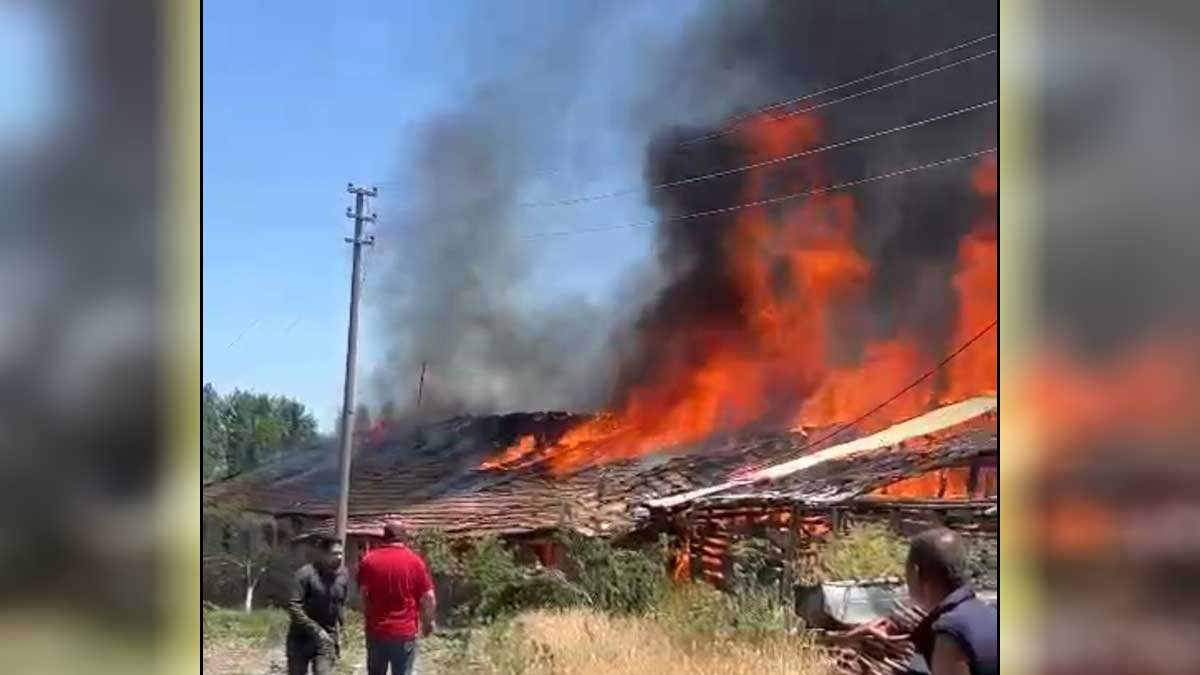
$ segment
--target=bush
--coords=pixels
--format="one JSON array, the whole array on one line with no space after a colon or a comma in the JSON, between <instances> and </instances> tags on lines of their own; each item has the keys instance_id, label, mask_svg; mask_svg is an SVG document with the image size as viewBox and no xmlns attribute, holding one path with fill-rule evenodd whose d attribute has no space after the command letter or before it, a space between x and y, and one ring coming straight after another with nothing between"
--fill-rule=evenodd
<instances>
[{"instance_id":1,"label":"bush","mask_svg":"<svg viewBox=\"0 0 1200 675\"><path fill-rule=\"evenodd\" d=\"M449 615L452 623L490 622L529 609L587 606L615 613L642 613L656 606L665 586L665 568L653 556L642 552L614 548L606 541L565 533L556 539L564 551L562 571L533 569L519 564L511 549L495 536L456 549L442 533L430 532L417 536L413 547L424 556L433 575L454 591L458 604Z\"/></svg>"},{"instance_id":2,"label":"bush","mask_svg":"<svg viewBox=\"0 0 1200 675\"><path fill-rule=\"evenodd\" d=\"M843 534L833 534L821 552L820 561L822 572L827 580L865 580L892 577L903 577L905 560L907 553L907 542L884 525L874 524L856 524Z\"/></svg>"},{"instance_id":3,"label":"bush","mask_svg":"<svg viewBox=\"0 0 1200 675\"><path fill-rule=\"evenodd\" d=\"M759 538L747 538L736 541L729 549L732 562L732 572L730 580L731 590L736 593L753 593L771 589L778 594L782 582L782 571L781 556L770 542Z\"/></svg>"},{"instance_id":4,"label":"bush","mask_svg":"<svg viewBox=\"0 0 1200 675\"><path fill-rule=\"evenodd\" d=\"M576 534L562 534L558 540L566 551L566 567L593 607L608 612L620 614L644 613L657 605L666 587L666 574L663 562L641 551L617 549L604 540L587 538Z\"/></svg>"},{"instance_id":5,"label":"bush","mask_svg":"<svg viewBox=\"0 0 1200 675\"><path fill-rule=\"evenodd\" d=\"M454 577L463 575L463 566L459 558L455 553L450 539L442 532L436 530L420 531L414 538L413 549L419 553L426 562L431 573L436 577Z\"/></svg>"},{"instance_id":6,"label":"bush","mask_svg":"<svg viewBox=\"0 0 1200 675\"><path fill-rule=\"evenodd\" d=\"M521 578L505 584L489 594L479 607L477 614L485 620L490 621L500 617L507 617L529 609L557 609L590 605L590 599L584 591L567 580L559 571L531 571L524 574Z\"/></svg>"},{"instance_id":7,"label":"bush","mask_svg":"<svg viewBox=\"0 0 1200 675\"><path fill-rule=\"evenodd\" d=\"M447 566L459 570L468 592L466 602L458 611L458 616L468 622L491 622L527 609L569 607L589 604L588 594L578 586L568 581L559 571L527 569L518 563L512 551L497 538L489 537L478 542L456 563Z\"/></svg>"}]
</instances>

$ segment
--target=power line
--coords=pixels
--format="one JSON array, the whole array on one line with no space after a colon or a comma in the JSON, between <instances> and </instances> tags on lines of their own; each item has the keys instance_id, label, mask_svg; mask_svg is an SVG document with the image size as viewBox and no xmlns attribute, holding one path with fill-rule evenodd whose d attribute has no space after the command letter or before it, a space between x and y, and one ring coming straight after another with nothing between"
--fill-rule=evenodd
<instances>
[{"instance_id":1,"label":"power line","mask_svg":"<svg viewBox=\"0 0 1200 675\"><path fill-rule=\"evenodd\" d=\"M226 350L230 349L246 335L253 327L259 323L260 318L258 316L227 345Z\"/></svg>"},{"instance_id":2,"label":"power line","mask_svg":"<svg viewBox=\"0 0 1200 675\"><path fill-rule=\"evenodd\" d=\"M777 121L790 117L800 115L884 90L954 68L990 55L997 54L999 50L993 49L942 66L852 94L810 106L799 110L789 111L770 119ZM735 125L718 131L681 142L679 146L685 146L722 137L734 133L739 127Z\"/></svg>"},{"instance_id":3,"label":"power line","mask_svg":"<svg viewBox=\"0 0 1200 675\"><path fill-rule=\"evenodd\" d=\"M769 105L734 117L730 120L730 124L736 124L765 112L790 105L867 81L905 68L909 66L936 58L974 45L988 40L997 36L996 31L949 48L938 51L901 64L843 83L787 100Z\"/></svg>"},{"instance_id":4,"label":"power line","mask_svg":"<svg viewBox=\"0 0 1200 675\"><path fill-rule=\"evenodd\" d=\"M997 104L997 98L932 117L850 139L750 164L692 177L651 185L644 189L655 190L668 189L711 179L744 172L842 148L922 126L979 110ZM640 193L643 187L632 187L611 192L547 202L532 202L520 203L522 207L562 206L589 202Z\"/></svg>"},{"instance_id":5,"label":"power line","mask_svg":"<svg viewBox=\"0 0 1200 675\"><path fill-rule=\"evenodd\" d=\"M743 473L750 474L789 461L798 457L806 450L824 443L852 428L899 398L935 374L952 360L998 325L998 321L994 319L990 323L932 368L895 394L858 417L854 420L840 426L831 432L813 441L807 442L800 447L786 454L773 464L760 463L747 468Z\"/></svg>"},{"instance_id":6,"label":"power line","mask_svg":"<svg viewBox=\"0 0 1200 675\"><path fill-rule=\"evenodd\" d=\"M809 196L841 190L865 184L934 168L996 152L996 146L967 154L948 158L857 180L771 198L657 220L651 220L617 225L546 232L530 234L522 238L534 239L613 230L651 227L661 222L672 222L692 219L774 204Z\"/></svg>"},{"instance_id":7,"label":"power line","mask_svg":"<svg viewBox=\"0 0 1200 675\"><path fill-rule=\"evenodd\" d=\"M996 37L998 33L994 32L949 48L859 78L798 97L770 105L736 117L721 130L679 142L681 147L731 134L739 127L740 123L764 112L785 107L882 76L910 66L948 54ZM789 111L771 119L776 121L789 117L800 115L851 100L951 69L997 53L998 49L991 49L981 53L869 89L794 111ZM522 207L534 207L566 205L631 194L640 191L641 187L621 190L594 196L542 202L529 202L518 204ZM649 188L657 189L673 186L665 184ZM384 182L377 185L391 186L400 184Z\"/></svg>"}]
</instances>

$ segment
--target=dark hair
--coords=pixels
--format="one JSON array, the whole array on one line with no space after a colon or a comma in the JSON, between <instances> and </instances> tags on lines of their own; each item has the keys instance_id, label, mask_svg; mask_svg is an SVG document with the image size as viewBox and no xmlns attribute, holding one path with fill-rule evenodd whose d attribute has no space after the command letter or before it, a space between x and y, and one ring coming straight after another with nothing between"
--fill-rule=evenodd
<instances>
[{"instance_id":1,"label":"dark hair","mask_svg":"<svg viewBox=\"0 0 1200 675\"><path fill-rule=\"evenodd\" d=\"M336 537L332 536L321 536L316 539L315 544L317 548L323 551L330 551L336 545L342 545L342 541Z\"/></svg>"},{"instance_id":2,"label":"dark hair","mask_svg":"<svg viewBox=\"0 0 1200 675\"><path fill-rule=\"evenodd\" d=\"M966 550L961 537L952 530L945 528L933 528L920 533L911 540L906 565L911 568L916 567L919 578L933 581L948 590L952 590L966 583L969 577Z\"/></svg>"},{"instance_id":3,"label":"dark hair","mask_svg":"<svg viewBox=\"0 0 1200 675\"><path fill-rule=\"evenodd\" d=\"M407 527L403 521L397 520L392 520L385 523L383 527L383 539L387 541L399 541L407 539L409 533Z\"/></svg>"}]
</instances>

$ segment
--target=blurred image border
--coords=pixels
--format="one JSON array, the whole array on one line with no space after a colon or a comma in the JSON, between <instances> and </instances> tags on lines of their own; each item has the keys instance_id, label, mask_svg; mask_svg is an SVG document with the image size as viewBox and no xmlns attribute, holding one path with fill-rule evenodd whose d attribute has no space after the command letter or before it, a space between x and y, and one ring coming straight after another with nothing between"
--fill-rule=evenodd
<instances>
[{"instance_id":1,"label":"blurred image border","mask_svg":"<svg viewBox=\"0 0 1200 675\"><path fill-rule=\"evenodd\" d=\"M157 673L201 673L200 532L200 474L201 310L202 99L201 0L173 0L163 5L164 93L168 190L164 204L163 268L165 316L164 337L168 402L163 446L166 452L159 528L165 545L164 614L166 626ZM1036 664L1036 581L1029 568L1030 555L1025 498L1020 489L1034 442L1022 415L1017 386L1026 354L1036 332L1033 298L1040 221L1036 190L1035 79L1038 13L1042 4L1036 0L1000 0L1000 12L1000 235L999 338L1000 342L1001 456L1000 616L1002 673L1030 672Z\"/></svg>"},{"instance_id":2,"label":"blurred image border","mask_svg":"<svg viewBox=\"0 0 1200 675\"><path fill-rule=\"evenodd\" d=\"M165 623L157 673L201 673L200 536L200 399L201 349L200 326L201 304L201 196L202 192L201 111L202 107L201 0L173 0L162 5L162 41L164 109L166 187L162 222L165 226L163 252L164 347L166 387L165 454L160 529L165 553L163 607Z\"/></svg>"},{"instance_id":3,"label":"blurred image border","mask_svg":"<svg viewBox=\"0 0 1200 675\"><path fill-rule=\"evenodd\" d=\"M1031 302L1036 284L1040 221L1037 195L1036 98L1036 55L1039 44L1038 17L1042 5L1036 0L1004 0L1000 1L1000 191L999 236L1000 378L1001 498L1000 575L1001 673L1033 672L1037 670L1036 580L1032 572L1027 499L1022 490L1030 475L1029 461L1035 441L1021 409L1020 379L1036 335L1036 309Z\"/></svg>"}]
</instances>

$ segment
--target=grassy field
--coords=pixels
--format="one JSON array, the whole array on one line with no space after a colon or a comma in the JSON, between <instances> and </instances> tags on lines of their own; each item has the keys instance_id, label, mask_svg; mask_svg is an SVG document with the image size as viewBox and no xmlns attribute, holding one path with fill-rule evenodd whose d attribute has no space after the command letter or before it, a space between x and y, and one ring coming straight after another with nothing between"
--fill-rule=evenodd
<instances>
[{"instance_id":1,"label":"grassy field","mask_svg":"<svg viewBox=\"0 0 1200 675\"><path fill-rule=\"evenodd\" d=\"M203 611L203 650L204 672L222 675L262 675L268 673L286 673L284 644L288 626L288 617L282 609L263 609L250 612L220 609ZM347 675L365 672L365 650L362 635L361 614L350 612L348 616L348 623L338 670L339 675Z\"/></svg>"},{"instance_id":2,"label":"grassy field","mask_svg":"<svg viewBox=\"0 0 1200 675\"><path fill-rule=\"evenodd\" d=\"M715 635L682 634L660 616L616 617L585 609L526 612L510 622L475 632L467 642L443 647L430 672L482 675L643 675L649 673L671 673L675 675L697 675L717 673L732 675L818 674L828 672L819 652L803 638L785 634L753 640Z\"/></svg>"},{"instance_id":3,"label":"grassy field","mask_svg":"<svg viewBox=\"0 0 1200 675\"><path fill-rule=\"evenodd\" d=\"M723 604L714 594L685 592L668 599L660 610L641 616L616 616L590 609L540 610L522 613L506 620L421 641L418 675L628 675L661 672L683 675L716 673L769 675L787 673L804 675L828 672L820 652L801 636L765 624L763 617L736 626L729 616L737 608ZM287 616L280 610L236 611L214 610L205 612L204 672L221 675L254 675L284 672L283 642L287 626ZM353 613L338 673L365 673L360 616Z\"/></svg>"},{"instance_id":4,"label":"grassy field","mask_svg":"<svg viewBox=\"0 0 1200 675\"><path fill-rule=\"evenodd\" d=\"M671 584L662 576L662 562L651 553L616 550L604 542L576 538L564 541L576 568L574 576L531 571L518 565L513 554L498 541L479 541L467 556L450 556L444 540L431 536L421 548L436 573L465 580L481 591L459 607L457 622L468 627L420 642L417 667L418 675L617 675L664 672L680 675L707 673L748 674L797 673L803 675L827 672L824 653L797 629L796 619L780 600L776 582L763 577L769 571L753 548L737 553L732 593L721 593L702 583ZM284 644L288 620L283 610L234 611L204 611L204 672L225 675L254 675L285 672ZM841 535L822 555L823 573L834 578L870 578L902 574L904 543L882 528L860 527ZM361 615L350 612L338 673L364 673L365 663Z\"/></svg>"}]
</instances>

